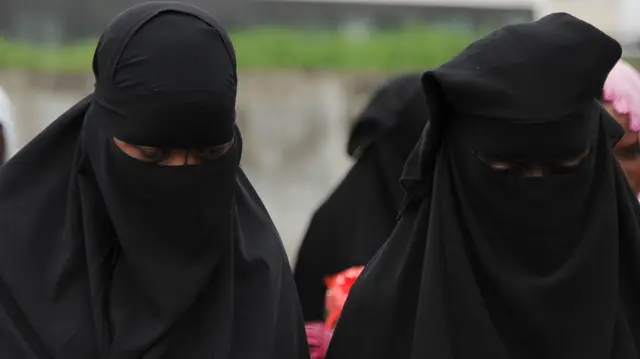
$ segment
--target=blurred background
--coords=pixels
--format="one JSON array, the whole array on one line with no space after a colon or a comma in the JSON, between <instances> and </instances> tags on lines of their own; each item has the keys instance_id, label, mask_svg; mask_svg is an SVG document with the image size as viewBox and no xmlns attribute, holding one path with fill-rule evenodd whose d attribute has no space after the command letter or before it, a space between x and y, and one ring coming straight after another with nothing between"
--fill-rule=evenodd
<instances>
[{"instance_id":1,"label":"blurred background","mask_svg":"<svg viewBox=\"0 0 640 359\"><path fill-rule=\"evenodd\" d=\"M623 43L625 57L637 67L640 54L640 0L281 0L196 0L190 1L210 11L229 31L237 51L240 81L238 121L243 133L245 145L242 164L265 203L278 227L292 262L312 213L342 177L351 164L346 154L346 144L350 123L365 104L372 92L390 75L438 66L477 38L503 25L535 19L552 12L568 12L597 26ZM130 0L0 0L0 86L6 90L15 107L18 139L20 144L26 143L65 110L92 90L91 59L97 39L102 30L117 13L140 1Z\"/></svg>"}]
</instances>

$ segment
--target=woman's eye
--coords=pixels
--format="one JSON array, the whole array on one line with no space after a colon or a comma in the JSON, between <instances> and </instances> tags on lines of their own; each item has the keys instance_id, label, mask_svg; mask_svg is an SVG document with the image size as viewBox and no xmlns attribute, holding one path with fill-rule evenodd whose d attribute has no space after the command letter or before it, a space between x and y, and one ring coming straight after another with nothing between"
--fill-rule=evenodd
<instances>
[{"instance_id":1,"label":"woman's eye","mask_svg":"<svg viewBox=\"0 0 640 359\"><path fill-rule=\"evenodd\" d=\"M195 154L202 160L205 161L209 161L217 159L223 156L227 153L234 143L234 140L233 140L225 144L218 146L214 146L195 150Z\"/></svg>"},{"instance_id":2,"label":"woman's eye","mask_svg":"<svg viewBox=\"0 0 640 359\"><path fill-rule=\"evenodd\" d=\"M560 162L560 165L566 167L576 167L582 163L587 157L589 153L589 151L585 151L585 152L576 157L569 159Z\"/></svg>"},{"instance_id":3,"label":"woman's eye","mask_svg":"<svg viewBox=\"0 0 640 359\"><path fill-rule=\"evenodd\" d=\"M621 148L616 148L615 153L617 156L629 159L635 158L640 156L640 144L636 143L634 143L630 146Z\"/></svg>"},{"instance_id":4,"label":"woman's eye","mask_svg":"<svg viewBox=\"0 0 640 359\"><path fill-rule=\"evenodd\" d=\"M559 164L560 167L575 167L579 165L582 162L583 158L577 158L575 159L569 160L561 162Z\"/></svg>"},{"instance_id":5,"label":"woman's eye","mask_svg":"<svg viewBox=\"0 0 640 359\"><path fill-rule=\"evenodd\" d=\"M508 163L500 162L491 162L493 163L489 163L489 165L493 170L502 171L506 171L510 169L511 167Z\"/></svg>"},{"instance_id":6,"label":"woman's eye","mask_svg":"<svg viewBox=\"0 0 640 359\"><path fill-rule=\"evenodd\" d=\"M513 168L511 167L513 167L509 162L496 160L492 159L488 159L483 156L476 153L476 157L485 165L487 166L491 169L495 171L502 172L510 172Z\"/></svg>"},{"instance_id":7,"label":"woman's eye","mask_svg":"<svg viewBox=\"0 0 640 359\"><path fill-rule=\"evenodd\" d=\"M169 155L169 151L164 150L156 147L138 146L139 153L144 160L151 162L160 162L167 159Z\"/></svg>"},{"instance_id":8,"label":"woman's eye","mask_svg":"<svg viewBox=\"0 0 640 359\"><path fill-rule=\"evenodd\" d=\"M196 155L201 159L205 161L214 160L224 155L224 154L225 153L215 149L198 149L200 150L196 150Z\"/></svg>"}]
</instances>

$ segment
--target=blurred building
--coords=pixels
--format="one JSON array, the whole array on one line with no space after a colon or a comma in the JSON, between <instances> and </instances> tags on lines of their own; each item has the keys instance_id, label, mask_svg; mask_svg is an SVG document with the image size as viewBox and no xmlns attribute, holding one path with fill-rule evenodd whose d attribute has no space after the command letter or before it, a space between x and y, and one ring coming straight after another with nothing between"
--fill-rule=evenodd
<instances>
[{"instance_id":1,"label":"blurred building","mask_svg":"<svg viewBox=\"0 0 640 359\"><path fill-rule=\"evenodd\" d=\"M476 0L441 0L437 1L417 0L220 0L183 0L194 3L211 11L222 24L229 28L241 28L261 26L284 26L300 28L326 28L330 29L348 27L394 28L412 24L432 24L479 30L493 29L505 24L533 19L534 13L531 1L503 0L484 1ZM0 35L24 40L48 43L66 42L96 36L118 12L142 0L0 0Z\"/></svg>"},{"instance_id":2,"label":"blurred building","mask_svg":"<svg viewBox=\"0 0 640 359\"><path fill-rule=\"evenodd\" d=\"M55 43L79 40L98 36L112 18L125 9L137 3L145 2L150 0L0 0L0 35L22 40L44 43ZM221 21L227 22L235 19L234 14L242 13L246 4L252 0L183 0L183 1L197 4L214 14Z\"/></svg>"},{"instance_id":3,"label":"blurred building","mask_svg":"<svg viewBox=\"0 0 640 359\"><path fill-rule=\"evenodd\" d=\"M299 28L326 28L330 29L352 27L376 29L393 28L416 24L438 25L480 31L491 30L506 24L530 20L552 12L567 12L592 23L625 43L639 42L640 36L640 0L182 0L194 3L211 11L222 24L229 28L241 28L261 26L283 26ZM0 36L7 36L18 39L53 44L98 36L111 18L124 9L143 0L0 0Z\"/></svg>"},{"instance_id":4,"label":"blurred building","mask_svg":"<svg viewBox=\"0 0 640 359\"><path fill-rule=\"evenodd\" d=\"M376 28L395 27L416 23L443 25L483 31L496 28L506 24L532 20L553 12L566 12L585 20L620 40L625 46L628 52L640 51L640 21L640 0L255 0L254 7L261 10L258 14L270 14L262 19L255 19L254 23L283 24L295 26L356 26Z\"/></svg>"},{"instance_id":5,"label":"blurred building","mask_svg":"<svg viewBox=\"0 0 640 359\"><path fill-rule=\"evenodd\" d=\"M257 17L251 21L256 24L269 25L283 24L287 26L304 27L322 27L326 28L363 27L374 29L399 27L416 24L445 26L480 31L491 30L506 24L532 20L535 14L534 2L527 0L335 0L257 0L253 4Z\"/></svg>"}]
</instances>

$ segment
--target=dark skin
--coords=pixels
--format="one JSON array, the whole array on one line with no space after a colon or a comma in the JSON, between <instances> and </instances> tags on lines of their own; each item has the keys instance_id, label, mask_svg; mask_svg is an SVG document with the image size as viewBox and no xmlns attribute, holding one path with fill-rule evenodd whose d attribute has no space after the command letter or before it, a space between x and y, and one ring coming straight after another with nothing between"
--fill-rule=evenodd
<instances>
[{"instance_id":1,"label":"dark skin","mask_svg":"<svg viewBox=\"0 0 640 359\"><path fill-rule=\"evenodd\" d=\"M146 146L140 146L127 143L116 138L113 138L114 142L118 148L128 155L141 161L153 163L158 165L171 166L196 165L217 159L225 155L234 144L234 139L222 145L193 149L165 148Z\"/></svg>"},{"instance_id":2,"label":"dark skin","mask_svg":"<svg viewBox=\"0 0 640 359\"><path fill-rule=\"evenodd\" d=\"M617 144L614 148L614 153L627 177L635 193L640 193L640 138L639 133L627 132ZM610 104L605 104L604 107L627 131L629 131L629 117L625 115L616 114L615 112Z\"/></svg>"},{"instance_id":3,"label":"dark skin","mask_svg":"<svg viewBox=\"0 0 640 359\"><path fill-rule=\"evenodd\" d=\"M577 155L570 156L566 158L549 161L543 163L527 162L523 161L517 162L502 160L490 159L485 157L477 153L478 158L496 172L515 174L527 178L540 178L550 174L559 174L572 172L578 167L589 154L589 149Z\"/></svg>"}]
</instances>

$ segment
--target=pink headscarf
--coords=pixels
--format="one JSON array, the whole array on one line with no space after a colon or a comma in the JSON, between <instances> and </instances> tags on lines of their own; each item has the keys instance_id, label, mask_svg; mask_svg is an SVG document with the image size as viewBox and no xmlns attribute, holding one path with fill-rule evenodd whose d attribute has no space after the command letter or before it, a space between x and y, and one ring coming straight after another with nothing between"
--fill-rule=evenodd
<instances>
[{"instance_id":1,"label":"pink headscarf","mask_svg":"<svg viewBox=\"0 0 640 359\"><path fill-rule=\"evenodd\" d=\"M627 130L636 133L640 136L640 73L627 62L620 60L612 70L606 80L603 92L603 99L608 103L612 105L613 109L617 114L629 117L629 125ZM638 198L640 201L640 193L638 193Z\"/></svg>"},{"instance_id":2,"label":"pink headscarf","mask_svg":"<svg viewBox=\"0 0 640 359\"><path fill-rule=\"evenodd\" d=\"M640 73L625 61L620 60L610 73L605 83L603 94L603 99L612 105L615 112L620 115L626 115L629 119L629 131L634 132L640 132Z\"/></svg>"}]
</instances>

